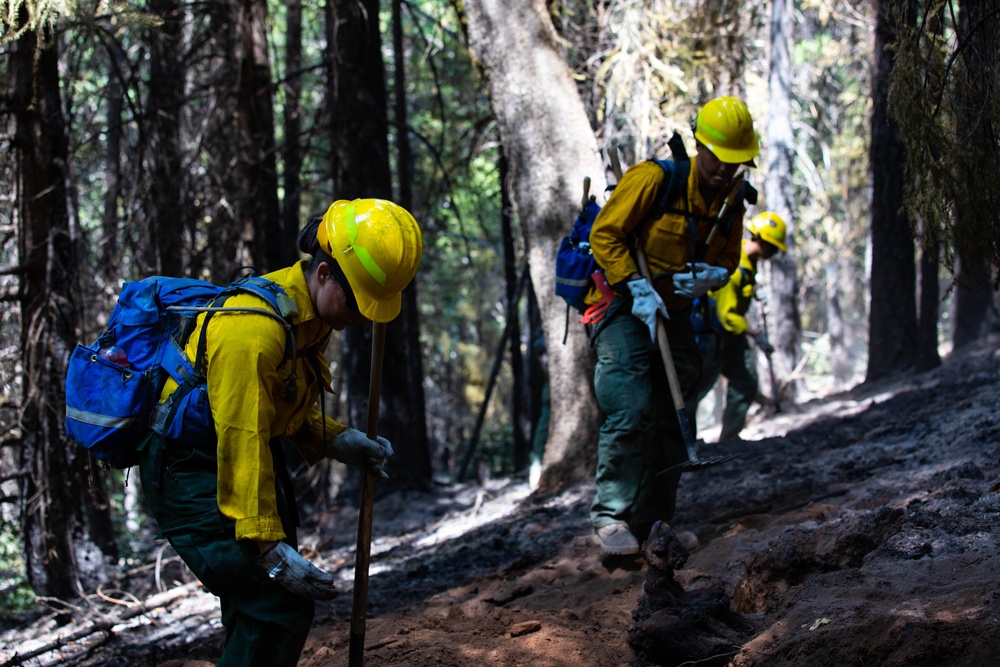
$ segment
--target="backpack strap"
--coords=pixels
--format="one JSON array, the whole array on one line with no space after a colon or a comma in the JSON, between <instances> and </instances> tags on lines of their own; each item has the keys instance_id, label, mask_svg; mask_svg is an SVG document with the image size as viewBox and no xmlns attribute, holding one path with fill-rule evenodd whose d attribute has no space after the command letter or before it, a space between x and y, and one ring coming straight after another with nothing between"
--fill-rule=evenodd
<instances>
[{"instance_id":1,"label":"backpack strap","mask_svg":"<svg viewBox=\"0 0 1000 667\"><path fill-rule=\"evenodd\" d=\"M284 304L276 297L279 293L284 295L283 291L273 282L254 276L237 281L225 289L206 307L190 309L200 312L206 312L199 340L194 367L197 378L204 376L202 371L207 345L207 328L212 315L217 312L243 312L261 314L277 320L286 332L285 353L279 368L289 361L291 362L290 373L286 382L285 397L286 402L293 403L297 400L297 391L296 348L294 327L285 315L298 314L293 302L286 294ZM225 302L232 296L239 293L251 293L267 301L275 310L251 307L225 307Z\"/></svg>"},{"instance_id":2,"label":"backpack strap","mask_svg":"<svg viewBox=\"0 0 1000 667\"><path fill-rule=\"evenodd\" d=\"M205 312L194 363L194 373L188 375L166 401L154 410L152 428L156 433L165 434L185 396L195 389L204 379L203 367L207 348L207 327L212 316L217 312L237 312L254 313L270 317L280 322L286 333L285 352L279 368L290 360L290 373L286 383L284 399L291 404L297 400L297 378L296 351L294 327L284 314L290 317L298 312L294 303L275 283L259 277L241 279L218 293L207 306L170 306L166 310L195 314ZM247 307L225 307L225 302L232 296L239 293L251 293L267 301L274 309ZM181 345L186 344L187 337L192 333L194 317L190 317L192 326L187 330L183 340L171 343ZM285 304L277 297L284 294Z\"/></svg>"},{"instance_id":3,"label":"backpack strap","mask_svg":"<svg viewBox=\"0 0 1000 667\"><path fill-rule=\"evenodd\" d=\"M657 201L647 215L648 220L656 220L668 212L675 212L686 213L690 208L687 201L687 183L690 171L691 162L679 133L675 131L668 143L673 157L670 161L657 159L650 160L657 164L663 169L666 185ZM684 210L672 209L670 204L684 196Z\"/></svg>"},{"instance_id":4,"label":"backpack strap","mask_svg":"<svg viewBox=\"0 0 1000 667\"><path fill-rule=\"evenodd\" d=\"M672 161L653 159L664 171L667 186L647 216L647 220L655 220L668 212L683 214L687 222L693 261L701 261L708 247L697 237L697 223L698 219L714 221L713 216L705 216L691 212L687 196L687 183L691 163L680 135L675 131L668 144L672 152ZM744 179L740 184L736 202L756 204L758 199L758 191ZM734 227L739 207L733 205L719 222L719 231L727 238ZM679 209L669 205L681 198L685 199L683 208Z\"/></svg>"}]
</instances>

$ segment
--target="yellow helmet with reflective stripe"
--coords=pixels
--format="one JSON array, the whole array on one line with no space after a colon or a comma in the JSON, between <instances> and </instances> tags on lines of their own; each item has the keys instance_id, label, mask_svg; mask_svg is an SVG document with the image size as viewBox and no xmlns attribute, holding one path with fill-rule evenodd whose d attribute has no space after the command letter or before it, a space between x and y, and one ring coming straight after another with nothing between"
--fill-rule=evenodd
<instances>
[{"instance_id":1,"label":"yellow helmet with reflective stripe","mask_svg":"<svg viewBox=\"0 0 1000 667\"><path fill-rule=\"evenodd\" d=\"M317 239L322 249L337 261L353 291L362 315L375 322L390 322L400 313L401 293L414 277L422 257L422 236L416 221L408 211L393 202L382 199L357 199L352 201L338 200L330 206L317 230Z\"/></svg>"},{"instance_id":2,"label":"yellow helmet with reflective stripe","mask_svg":"<svg viewBox=\"0 0 1000 667\"><path fill-rule=\"evenodd\" d=\"M722 163L745 163L750 162L759 155L759 142L754 127L752 118L745 104L737 98L722 96L711 100L702 107L697 116L694 125L694 137L709 149Z\"/></svg>"},{"instance_id":3,"label":"yellow helmet with reflective stripe","mask_svg":"<svg viewBox=\"0 0 1000 667\"><path fill-rule=\"evenodd\" d=\"M776 247L783 252L787 252L787 247L785 242L786 236L786 223L778 214L770 211L765 211L755 216L747 226L747 230L754 236Z\"/></svg>"}]
</instances>

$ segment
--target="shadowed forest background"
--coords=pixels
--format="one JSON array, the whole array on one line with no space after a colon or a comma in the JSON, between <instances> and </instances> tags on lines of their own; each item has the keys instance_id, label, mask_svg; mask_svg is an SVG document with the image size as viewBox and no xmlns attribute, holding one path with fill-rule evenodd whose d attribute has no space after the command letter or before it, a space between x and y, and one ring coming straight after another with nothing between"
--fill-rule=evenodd
<instances>
[{"instance_id":1,"label":"shadowed forest background","mask_svg":"<svg viewBox=\"0 0 1000 667\"><path fill-rule=\"evenodd\" d=\"M0 56L4 69L0 163L0 390L0 588L7 606L28 605L34 596L73 599L146 558L128 539L143 512L134 477L102 470L63 433L65 364L74 344L95 339L123 283L153 274L196 276L222 284L242 265L265 273L297 260L294 240L301 225L336 199L385 196L408 208L423 227L424 262L387 337L380 424L397 453L382 493L486 476L532 476L541 489L558 489L592 474L599 416L589 385L593 362L581 328L553 292L554 253L579 209L584 176L600 196L610 179L606 151L617 150L626 164L669 154L665 141L678 129L694 149L688 125L701 104L722 93L746 99L763 143L752 179L762 196L754 211L775 210L790 223L790 252L762 268L760 288L775 347L775 382L762 381L761 417L777 395L787 409L810 397L938 364L941 356L996 330L1000 152L1000 11L988 0L843 2L839 0L590 2L525 0L302 2L149 0L141 3L0 2ZM335 338L329 354L338 387L327 413L352 424L365 422L371 331L360 327ZM332 463L298 475L302 493L314 508L355 500L357 481ZM547 378L551 387L551 413L544 456L531 446Z\"/></svg>"}]
</instances>

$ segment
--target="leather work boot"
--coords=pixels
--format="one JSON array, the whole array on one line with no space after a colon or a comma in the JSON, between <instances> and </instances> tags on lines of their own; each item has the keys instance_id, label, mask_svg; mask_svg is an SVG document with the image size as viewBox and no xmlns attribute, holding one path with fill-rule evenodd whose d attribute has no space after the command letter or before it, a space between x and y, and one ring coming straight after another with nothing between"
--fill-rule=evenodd
<instances>
[{"instance_id":1,"label":"leather work boot","mask_svg":"<svg viewBox=\"0 0 1000 667\"><path fill-rule=\"evenodd\" d=\"M633 535L625 522L617 522L595 529L594 541L601 547L605 555L633 555L639 553L639 542Z\"/></svg>"}]
</instances>

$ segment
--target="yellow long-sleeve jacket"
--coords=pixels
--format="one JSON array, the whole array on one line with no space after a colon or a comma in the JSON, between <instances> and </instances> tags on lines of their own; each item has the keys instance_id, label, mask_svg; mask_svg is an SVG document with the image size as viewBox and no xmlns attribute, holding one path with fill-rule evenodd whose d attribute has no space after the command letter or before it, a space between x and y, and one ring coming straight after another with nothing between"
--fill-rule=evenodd
<instances>
[{"instance_id":1,"label":"yellow long-sleeve jacket","mask_svg":"<svg viewBox=\"0 0 1000 667\"><path fill-rule=\"evenodd\" d=\"M347 427L321 415L316 406L321 386L332 392L329 365L320 351L317 365L304 353L296 355L297 397L293 404L284 400L290 362L280 366L285 356L286 334L280 322L262 314L216 312L208 322L204 371L217 438L218 504L222 513L235 521L236 538L271 542L287 537L277 511L274 469L269 442L274 437L285 436L311 466L325 457L325 443ZM281 286L297 307L298 314L292 318L297 350L303 351L321 342L331 328L319 319L310 299L302 262L264 276ZM271 309L267 302L252 294L240 294L229 298L224 305ZM201 314L184 351L194 360L205 314ZM169 379L161 395L161 401L172 393L177 384Z\"/></svg>"},{"instance_id":2,"label":"yellow long-sleeve jacket","mask_svg":"<svg viewBox=\"0 0 1000 667\"><path fill-rule=\"evenodd\" d=\"M644 161L629 168L598 215L590 233L590 243L596 261L604 270L609 284L616 287L638 270L627 243L628 236L639 227L639 241L644 249L656 289L669 310L691 305L691 300L674 294L673 282L668 277L673 273L687 270L686 265L691 259L692 246L685 215L668 211L656 221L643 222L665 186L663 169L652 161ZM723 191L717 194L714 201L706 203L701 196L695 156L692 160L686 191L691 213L701 216L697 220L698 241L702 243L707 239L727 193ZM733 271L739 261L743 212L742 203L734 224L728 234L717 233L701 261ZM585 299L588 306L601 300L600 292L593 286ZM685 209L684 200L680 199L670 204L672 208ZM667 274L666 279L656 279L661 274Z\"/></svg>"},{"instance_id":3,"label":"yellow long-sleeve jacket","mask_svg":"<svg viewBox=\"0 0 1000 667\"><path fill-rule=\"evenodd\" d=\"M715 300L718 317L721 324L725 330L734 334L743 334L748 328L748 323L745 317L750 307L755 289L756 267L750 259L741 244L739 269L732 273L728 282L717 290L709 294ZM744 240L743 245L748 241Z\"/></svg>"}]
</instances>

